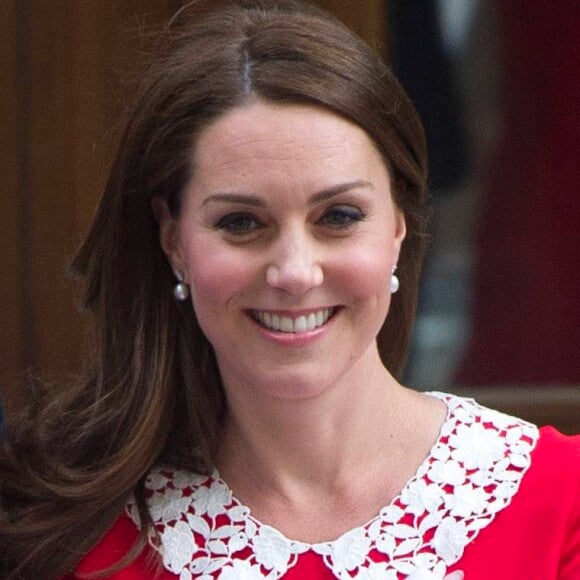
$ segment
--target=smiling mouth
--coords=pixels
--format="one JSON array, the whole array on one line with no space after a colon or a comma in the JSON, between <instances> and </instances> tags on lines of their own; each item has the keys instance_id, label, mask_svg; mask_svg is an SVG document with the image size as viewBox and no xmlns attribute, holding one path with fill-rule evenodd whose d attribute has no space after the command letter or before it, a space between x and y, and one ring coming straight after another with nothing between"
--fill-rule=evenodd
<instances>
[{"instance_id":1,"label":"smiling mouth","mask_svg":"<svg viewBox=\"0 0 580 580\"><path fill-rule=\"evenodd\" d=\"M251 313L254 320L264 327L277 332L298 334L311 331L325 324L328 320L335 312L336 308L327 308L294 318L293 317L283 316L265 311L253 310Z\"/></svg>"}]
</instances>

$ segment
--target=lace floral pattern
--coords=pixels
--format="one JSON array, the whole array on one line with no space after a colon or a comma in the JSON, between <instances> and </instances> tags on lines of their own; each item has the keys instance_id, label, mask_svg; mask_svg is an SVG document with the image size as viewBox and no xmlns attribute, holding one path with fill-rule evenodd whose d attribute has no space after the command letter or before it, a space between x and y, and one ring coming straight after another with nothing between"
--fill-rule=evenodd
<instances>
[{"instance_id":1,"label":"lace floral pattern","mask_svg":"<svg viewBox=\"0 0 580 580\"><path fill-rule=\"evenodd\" d=\"M398 496L367 524L349 531L334 541L312 544L290 540L277 530L253 519L249 509L238 501L216 471L210 477L161 468L153 470L146 481L148 504L160 541L152 534L149 542L162 556L164 567L181 579L228 580L278 579L295 565L300 555L308 551L318 554L337 578L369 580L432 579L443 578L448 567L460 559L466 546L509 504L531 462L531 453L538 439L538 428L521 420L481 407L471 400L438 393L431 394L447 402L448 416L429 455ZM134 522L139 526L139 516L133 502L126 509Z\"/></svg>"}]
</instances>

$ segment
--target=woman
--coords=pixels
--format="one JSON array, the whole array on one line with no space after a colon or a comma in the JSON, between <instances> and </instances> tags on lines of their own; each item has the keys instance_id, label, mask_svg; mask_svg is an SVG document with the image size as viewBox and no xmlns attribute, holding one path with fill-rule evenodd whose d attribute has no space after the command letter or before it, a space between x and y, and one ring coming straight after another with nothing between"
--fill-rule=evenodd
<instances>
[{"instance_id":1,"label":"woman","mask_svg":"<svg viewBox=\"0 0 580 580\"><path fill-rule=\"evenodd\" d=\"M128 121L95 222L73 266L88 279L87 304L100 320L97 365L85 384L11 423L2 461L2 544L5 576L30 578L81 577L100 572L111 578L461 578L574 578L578 571L578 443L451 396L418 394L398 384L410 337L426 220L424 139L420 123L402 89L371 51L333 18L297 1L242 1L199 4L182 13L143 84Z\"/></svg>"}]
</instances>

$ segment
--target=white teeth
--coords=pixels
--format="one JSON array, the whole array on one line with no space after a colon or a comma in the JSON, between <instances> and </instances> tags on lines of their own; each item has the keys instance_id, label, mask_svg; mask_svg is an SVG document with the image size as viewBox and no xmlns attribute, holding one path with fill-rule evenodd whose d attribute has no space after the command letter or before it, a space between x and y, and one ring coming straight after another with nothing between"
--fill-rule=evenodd
<instances>
[{"instance_id":1,"label":"white teeth","mask_svg":"<svg viewBox=\"0 0 580 580\"><path fill-rule=\"evenodd\" d=\"M294 325L294 332L298 333L307 331L307 321L305 316L300 316L295 320Z\"/></svg>"},{"instance_id":2,"label":"white teeth","mask_svg":"<svg viewBox=\"0 0 580 580\"><path fill-rule=\"evenodd\" d=\"M269 312L259 311L253 311L253 315L254 319L266 327L273 330L286 333L301 333L310 331L324 324L334 312L334 308L327 308L305 315L301 315L294 319L290 317L277 315Z\"/></svg>"},{"instance_id":3,"label":"white teeth","mask_svg":"<svg viewBox=\"0 0 580 580\"><path fill-rule=\"evenodd\" d=\"M272 314L268 312L264 312L263 315L263 319L266 326L272 327Z\"/></svg>"},{"instance_id":4,"label":"white teeth","mask_svg":"<svg viewBox=\"0 0 580 580\"><path fill-rule=\"evenodd\" d=\"M324 321L325 311L319 311L315 314L316 318L315 325L318 326L320 326Z\"/></svg>"}]
</instances>

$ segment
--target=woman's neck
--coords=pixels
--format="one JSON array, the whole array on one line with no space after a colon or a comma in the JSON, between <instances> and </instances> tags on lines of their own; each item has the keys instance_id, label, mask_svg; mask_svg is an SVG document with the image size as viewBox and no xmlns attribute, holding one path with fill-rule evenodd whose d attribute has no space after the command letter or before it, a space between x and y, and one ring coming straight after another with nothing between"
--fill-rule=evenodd
<instances>
[{"instance_id":1,"label":"woman's neck","mask_svg":"<svg viewBox=\"0 0 580 580\"><path fill-rule=\"evenodd\" d=\"M382 365L376 365L363 374L359 373L341 378L341 384L337 384L320 395L306 400L259 399L230 402L230 410L217 463L222 476L236 491L236 487L261 488L265 491L289 498L298 496L305 490L312 494L317 489L322 494L339 493L342 488L352 485L352 475L362 470L381 469L382 463L376 459L393 457L390 447L400 446L399 437L404 420L403 409L407 391L399 385Z\"/></svg>"}]
</instances>

